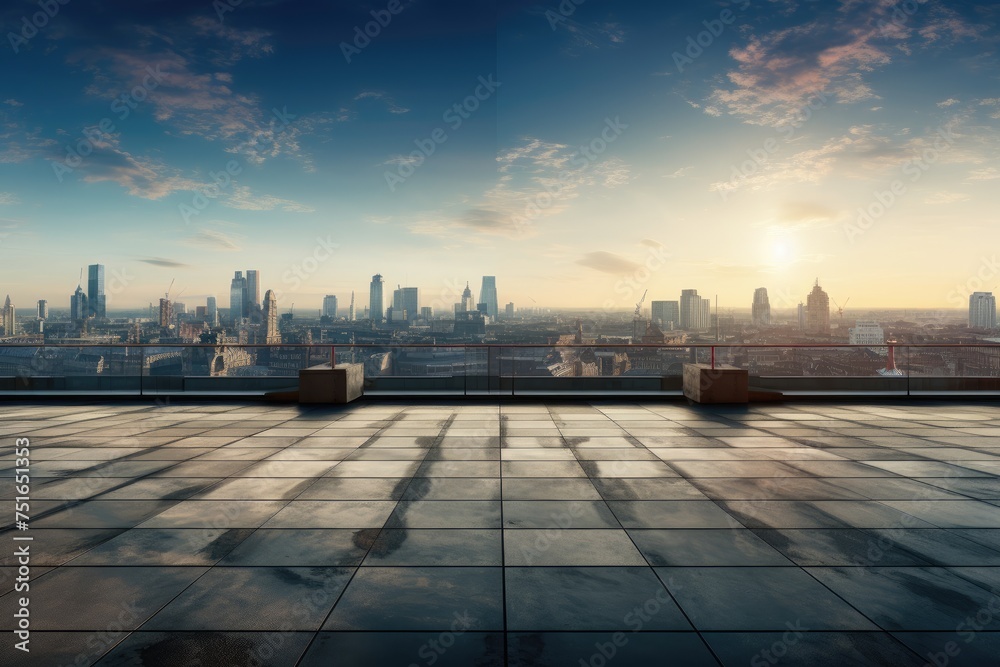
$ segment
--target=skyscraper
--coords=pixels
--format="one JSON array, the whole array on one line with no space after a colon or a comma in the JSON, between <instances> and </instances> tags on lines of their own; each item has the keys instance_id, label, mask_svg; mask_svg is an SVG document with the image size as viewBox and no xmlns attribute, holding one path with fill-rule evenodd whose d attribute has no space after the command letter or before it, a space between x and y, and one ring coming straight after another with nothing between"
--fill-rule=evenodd
<instances>
[{"instance_id":1,"label":"skyscraper","mask_svg":"<svg viewBox=\"0 0 1000 667\"><path fill-rule=\"evenodd\" d=\"M755 289L752 306L752 321L755 326L769 326L771 318L770 307L767 289L763 287Z\"/></svg>"},{"instance_id":2,"label":"skyscraper","mask_svg":"<svg viewBox=\"0 0 1000 667\"><path fill-rule=\"evenodd\" d=\"M992 292L974 292L969 299L969 327L973 328L992 329L996 328L996 301Z\"/></svg>"},{"instance_id":3,"label":"skyscraper","mask_svg":"<svg viewBox=\"0 0 1000 667\"><path fill-rule=\"evenodd\" d=\"M376 322L383 321L385 316L383 300L383 295L384 281L381 274L377 274L372 277L370 288L370 302L369 307L371 319Z\"/></svg>"},{"instance_id":4,"label":"skyscraper","mask_svg":"<svg viewBox=\"0 0 1000 667\"><path fill-rule=\"evenodd\" d=\"M159 326L162 328L170 328L173 318L172 305L168 298L159 298Z\"/></svg>"},{"instance_id":5,"label":"skyscraper","mask_svg":"<svg viewBox=\"0 0 1000 667\"><path fill-rule=\"evenodd\" d=\"M278 309L276 296L272 290L267 290L264 296L263 316L263 320L265 327L265 343L268 345L276 345L282 342L281 336L278 330Z\"/></svg>"},{"instance_id":6,"label":"skyscraper","mask_svg":"<svg viewBox=\"0 0 1000 667\"><path fill-rule=\"evenodd\" d=\"M680 323L679 319L679 314L680 310L678 301L651 301L651 313L652 321L659 327L664 330L678 328Z\"/></svg>"},{"instance_id":7,"label":"skyscraper","mask_svg":"<svg viewBox=\"0 0 1000 667\"><path fill-rule=\"evenodd\" d=\"M710 300L700 297L695 289L684 289L681 294L679 304L679 314L680 328L686 330L702 330L710 328Z\"/></svg>"},{"instance_id":8,"label":"skyscraper","mask_svg":"<svg viewBox=\"0 0 1000 667\"><path fill-rule=\"evenodd\" d=\"M4 303L2 315L2 320L5 336L12 336L16 335L16 317L15 308L11 301L9 294L8 294Z\"/></svg>"},{"instance_id":9,"label":"skyscraper","mask_svg":"<svg viewBox=\"0 0 1000 667\"><path fill-rule=\"evenodd\" d=\"M352 289L351 295L351 299L349 308L349 312L348 321L356 321L355 297L355 293Z\"/></svg>"},{"instance_id":10,"label":"skyscraper","mask_svg":"<svg viewBox=\"0 0 1000 667\"><path fill-rule=\"evenodd\" d=\"M259 321L258 315L261 309L261 296L258 270L246 270L246 286L244 316L256 321Z\"/></svg>"},{"instance_id":11,"label":"skyscraper","mask_svg":"<svg viewBox=\"0 0 1000 667\"><path fill-rule=\"evenodd\" d=\"M208 296L206 304L206 318L210 327L215 327L219 326L217 303L216 297L212 296Z\"/></svg>"},{"instance_id":12,"label":"skyscraper","mask_svg":"<svg viewBox=\"0 0 1000 667\"><path fill-rule=\"evenodd\" d=\"M338 300L336 295L328 295L323 298L322 313L323 317L328 317L332 319L337 319L338 315Z\"/></svg>"},{"instance_id":13,"label":"skyscraper","mask_svg":"<svg viewBox=\"0 0 1000 667\"><path fill-rule=\"evenodd\" d=\"M813 288L807 297L806 314L806 319L807 331L814 334L827 335L830 333L830 319L829 296L820 286L817 278Z\"/></svg>"},{"instance_id":14,"label":"skyscraper","mask_svg":"<svg viewBox=\"0 0 1000 667\"><path fill-rule=\"evenodd\" d=\"M230 300L230 318L234 325L238 324L250 314L245 310L247 302L247 279L243 276L242 271L236 271L233 279L231 283Z\"/></svg>"},{"instance_id":15,"label":"skyscraper","mask_svg":"<svg viewBox=\"0 0 1000 667\"><path fill-rule=\"evenodd\" d=\"M104 265L96 264L88 266L88 291L87 289L88 301L89 315L99 319L106 319L105 269Z\"/></svg>"},{"instance_id":16,"label":"skyscraper","mask_svg":"<svg viewBox=\"0 0 1000 667\"><path fill-rule=\"evenodd\" d=\"M483 276L479 302L487 304L487 313L493 320L497 319L499 312L498 296L495 276Z\"/></svg>"},{"instance_id":17,"label":"skyscraper","mask_svg":"<svg viewBox=\"0 0 1000 667\"><path fill-rule=\"evenodd\" d=\"M87 296L81 285L78 285L73 295L71 295L71 319L74 323L78 323L83 320L87 319L89 312L87 301Z\"/></svg>"},{"instance_id":18,"label":"skyscraper","mask_svg":"<svg viewBox=\"0 0 1000 667\"><path fill-rule=\"evenodd\" d=\"M514 302L509 302L505 307L505 319L514 319Z\"/></svg>"},{"instance_id":19,"label":"skyscraper","mask_svg":"<svg viewBox=\"0 0 1000 667\"><path fill-rule=\"evenodd\" d=\"M416 320L419 316L419 295L418 288L412 287L403 288L399 287L394 291L393 300L393 310L405 314L407 321L412 322Z\"/></svg>"},{"instance_id":20,"label":"skyscraper","mask_svg":"<svg viewBox=\"0 0 1000 667\"><path fill-rule=\"evenodd\" d=\"M475 301L468 283L462 294L461 301L461 312L472 312L476 310L475 305Z\"/></svg>"},{"instance_id":21,"label":"skyscraper","mask_svg":"<svg viewBox=\"0 0 1000 667\"><path fill-rule=\"evenodd\" d=\"M42 299L37 302L37 310L36 315L38 319L43 320L48 319L49 315L48 309L47 300Z\"/></svg>"}]
</instances>

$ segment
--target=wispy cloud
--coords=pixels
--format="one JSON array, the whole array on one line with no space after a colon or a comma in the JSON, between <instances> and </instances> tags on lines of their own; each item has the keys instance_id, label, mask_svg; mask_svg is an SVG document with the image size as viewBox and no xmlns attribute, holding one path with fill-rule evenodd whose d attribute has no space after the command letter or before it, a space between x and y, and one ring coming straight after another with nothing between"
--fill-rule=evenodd
<instances>
[{"instance_id":1,"label":"wispy cloud","mask_svg":"<svg viewBox=\"0 0 1000 667\"><path fill-rule=\"evenodd\" d=\"M630 273L639 268L640 264L615 253L604 251L594 251L586 254L575 262L578 264L604 273L619 275Z\"/></svg>"},{"instance_id":2,"label":"wispy cloud","mask_svg":"<svg viewBox=\"0 0 1000 667\"><path fill-rule=\"evenodd\" d=\"M269 195L254 194L249 186L234 186L231 193L223 202L225 206L236 209L244 210L267 211L279 209L287 212L304 213L310 213L316 210L312 207L298 202Z\"/></svg>"},{"instance_id":3,"label":"wispy cloud","mask_svg":"<svg viewBox=\"0 0 1000 667\"><path fill-rule=\"evenodd\" d=\"M371 100L376 100L384 103L388 111L393 114L403 114L408 113L410 109L400 105L395 101L393 97L382 91L367 90L360 93L354 98L354 101Z\"/></svg>"},{"instance_id":4,"label":"wispy cloud","mask_svg":"<svg viewBox=\"0 0 1000 667\"><path fill-rule=\"evenodd\" d=\"M198 231L195 235L185 240L186 245L218 251L235 252L242 250L242 245L234 235L225 233L221 231L212 229L203 229Z\"/></svg>"},{"instance_id":5,"label":"wispy cloud","mask_svg":"<svg viewBox=\"0 0 1000 667\"><path fill-rule=\"evenodd\" d=\"M138 261L154 266L170 268L188 268L190 265L177 261L163 258L151 257L146 258L139 258Z\"/></svg>"},{"instance_id":6,"label":"wispy cloud","mask_svg":"<svg viewBox=\"0 0 1000 667\"><path fill-rule=\"evenodd\" d=\"M0 205L10 205L20 203L20 201L18 197L12 193L6 192L0 192Z\"/></svg>"}]
</instances>

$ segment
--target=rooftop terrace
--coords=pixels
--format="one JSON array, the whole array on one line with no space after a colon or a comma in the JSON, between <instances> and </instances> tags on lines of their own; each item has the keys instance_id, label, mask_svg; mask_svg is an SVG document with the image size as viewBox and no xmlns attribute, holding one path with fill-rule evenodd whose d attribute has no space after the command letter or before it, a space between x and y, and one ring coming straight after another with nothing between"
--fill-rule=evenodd
<instances>
[{"instance_id":1,"label":"rooftop terrace","mask_svg":"<svg viewBox=\"0 0 1000 667\"><path fill-rule=\"evenodd\" d=\"M14 438L31 440L31 529L3 533L0 610L4 630L14 630L15 536L31 536L31 654L14 651L9 631L0 650L3 665L303 665L753 665L997 665L1000 640L1000 407L984 403L798 403L729 408L658 402L372 402L318 409L256 403L61 403L0 405L5 522L14 517Z\"/></svg>"}]
</instances>

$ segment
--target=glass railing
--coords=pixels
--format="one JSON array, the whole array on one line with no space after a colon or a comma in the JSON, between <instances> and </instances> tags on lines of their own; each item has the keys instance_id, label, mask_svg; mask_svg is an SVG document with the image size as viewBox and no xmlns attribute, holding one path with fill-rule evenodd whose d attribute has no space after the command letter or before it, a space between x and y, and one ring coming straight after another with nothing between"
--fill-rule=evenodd
<instances>
[{"instance_id":1,"label":"glass railing","mask_svg":"<svg viewBox=\"0 0 1000 667\"><path fill-rule=\"evenodd\" d=\"M680 393L684 364L695 363L748 370L752 387L777 391L875 391L905 393L944 390L993 391L1000 388L1000 344L970 345L759 345L707 344L687 345L627 344L512 345L470 344L241 345L237 344L65 345L0 345L0 393L43 391L151 394L177 392L250 394L296 388L299 371L319 364L362 363L367 391L375 393L523 394L560 391L587 392Z\"/></svg>"}]
</instances>

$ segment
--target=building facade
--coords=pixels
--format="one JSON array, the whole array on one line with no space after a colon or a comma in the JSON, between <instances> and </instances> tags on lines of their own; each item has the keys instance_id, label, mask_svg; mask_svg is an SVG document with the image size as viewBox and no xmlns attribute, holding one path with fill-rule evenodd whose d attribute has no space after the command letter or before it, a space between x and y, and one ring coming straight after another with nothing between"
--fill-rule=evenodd
<instances>
[{"instance_id":1,"label":"building facade","mask_svg":"<svg viewBox=\"0 0 1000 667\"><path fill-rule=\"evenodd\" d=\"M873 321L858 321L855 325L849 329L849 343L853 345L881 345L885 343L884 329L877 322Z\"/></svg>"},{"instance_id":2,"label":"building facade","mask_svg":"<svg viewBox=\"0 0 1000 667\"><path fill-rule=\"evenodd\" d=\"M651 301L651 319L659 328L665 330L676 329L680 327L680 307L678 301Z\"/></svg>"},{"instance_id":3,"label":"building facade","mask_svg":"<svg viewBox=\"0 0 1000 667\"><path fill-rule=\"evenodd\" d=\"M830 318L829 297L825 291L821 288L817 279L812 290L807 297L806 312L806 328L809 333L821 335L829 335L830 331Z\"/></svg>"},{"instance_id":4,"label":"building facade","mask_svg":"<svg viewBox=\"0 0 1000 667\"><path fill-rule=\"evenodd\" d=\"M326 295L323 300L322 311L322 316L330 318L334 320L338 318L338 298L334 295Z\"/></svg>"},{"instance_id":5,"label":"building facade","mask_svg":"<svg viewBox=\"0 0 1000 667\"><path fill-rule=\"evenodd\" d=\"M495 276L483 276L479 301L486 304L487 308L487 314L491 319L496 320L499 314L499 308L498 295Z\"/></svg>"},{"instance_id":6,"label":"building facade","mask_svg":"<svg viewBox=\"0 0 1000 667\"><path fill-rule=\"evenodd\" d=\"M996 301L992 292L974 292L969 299L969 328L996 329Z\"/></svg>"},{"instance_id":7,"label":"building facade","mask_svg":"<svg viewBox=\"0 0 1000 667\"><path fill-rule=\"evenodd\" d=\"M103 319L107 318L106 309L105 276L105 269L104 265L97 264L88 266L88 288L87 292L88 300L89 315L98 319Z\"/></svg>"},{"instance_id":8,"label":"building facade","mask_svg":"<svg viewBox=\"0 0 1000 667\"><path fill-rule=\"evenodd\" d=\"M373 276L370 286L370 300L369 309L371 320L378 322L383 320L385 311L383 300L384 281L380 273Z\"/></svg>"},{"instance_id":9,"label":"building facade","mask_svg":"<svg viewBox=\"0 0 1000 667\"><path fill-rule=\"evenodd\" d=\"M756 326L769 326L771 322L771 314L768 294L766 288L762 287L755 289L752 305L752 323Z\"/></svg>"}]
</instances>

